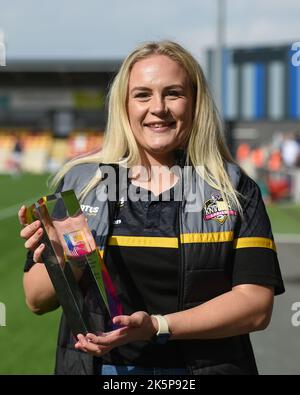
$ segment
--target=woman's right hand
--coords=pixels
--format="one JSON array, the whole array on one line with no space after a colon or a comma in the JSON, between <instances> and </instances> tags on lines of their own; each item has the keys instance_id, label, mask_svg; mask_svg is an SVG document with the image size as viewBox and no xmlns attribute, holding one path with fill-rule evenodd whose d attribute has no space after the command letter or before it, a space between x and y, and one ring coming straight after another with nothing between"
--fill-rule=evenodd
<instances>
[{"instance_id":1,"label":"woman's right hand","mask_svg":"<svg viewBox=\"0 0 300 395\"><path fill-rule=\"evenodd\" d=\"M25 248L33 252L33 258L34 262L42 262L42 258L41 255L45 247L44 243L40 244L41 239L43 235L43 228L41 227L41 223L38 219L32 223L28 225L26 222L26 207L22 206L18 213L18 217L19 221L23 228L20 232L20 237L26 240L24 244Z\"/></svg>"}]
</instances>

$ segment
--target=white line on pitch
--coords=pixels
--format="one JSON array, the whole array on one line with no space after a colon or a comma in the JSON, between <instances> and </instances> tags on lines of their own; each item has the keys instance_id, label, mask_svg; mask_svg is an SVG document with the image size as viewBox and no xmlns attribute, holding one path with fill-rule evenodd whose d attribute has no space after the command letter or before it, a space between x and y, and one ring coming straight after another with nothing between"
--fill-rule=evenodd
<instances>
[{"instance_id":1,"label":"white line on pitch","mask_svg":"<svg viewBox=\"0 0 300 395\"><path fill-rule=\"evenodd\" d=\"M27 200L6 208L0 210L0 221L3 220L16 216L17 218L18 212L18 211L22 205L28 205L35 201L33 200L36 198L32 198L32 199Z\"/></svg>"}]
</instances>

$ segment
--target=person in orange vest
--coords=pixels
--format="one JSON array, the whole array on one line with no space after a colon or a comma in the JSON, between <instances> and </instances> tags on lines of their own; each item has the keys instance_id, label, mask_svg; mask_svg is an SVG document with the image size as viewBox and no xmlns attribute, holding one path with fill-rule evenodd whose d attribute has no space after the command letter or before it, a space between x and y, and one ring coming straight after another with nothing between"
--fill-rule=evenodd
<instances>
[{"instance_id":1,"label":"person in orange vest","mask_svg":"<svg viewBox=\"0 0 300 395\"><path fill-rule=\"evenodd\" d=\"M245 143L241 143L238 147L236 153L236 157L239 163L245 160L249 157L250 152L250 148L249 144Z\"/></svg>"},{"instance_id":2,"label":"person in orange vest","mask_svg":"<svg viewBox=\"0 0 300 395\"><path fill-rule=\"evenodd\" d=\"M286 176L282 177L281 173L283 169L283 163L281 153L277 148L271 154L268 163L268 167L270 174L268 180L268 186L270 193L272 201L278 201L289 196L290 192L290 182Z\"/></svg>"},{"instance_id":3,"label":"person in orange vest","mask_svg":"<svg viewBox=\"0 0 300 395\"><path fill-rule=\"evenodd\" d=\"M282 168L282 157L280 151L277 149L276 149L271 152L268 162L268 167L269 171L276 172L280 171Z\"/></svg>"},{"instance_id":4,"label":"person in orange vest","mask_svg":"<svg viewBox=\"0 0 300 395\"><path fill-rule=\"evenodd\" d=\"M252 149L251 155L251 159L253 163L256 168L262 168L264 165L265 161L265 157L264 152L262 148L263 147L259 147L253 150Z\"/></svg>"}]
</instances>

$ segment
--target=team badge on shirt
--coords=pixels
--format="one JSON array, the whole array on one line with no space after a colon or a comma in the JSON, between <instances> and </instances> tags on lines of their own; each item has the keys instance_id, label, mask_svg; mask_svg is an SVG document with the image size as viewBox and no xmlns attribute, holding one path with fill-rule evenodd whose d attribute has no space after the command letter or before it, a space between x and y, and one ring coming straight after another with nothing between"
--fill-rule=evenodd
<instances>
[{"instance_id":1,"label":"team badge on shirt","mask_svg":"<svg viewBox=\"0 0 300 395\"><path fill-rule=\"evenodd\" d=\"M237 212L231 208L229 203L225 202L220 194L216 193L211 195L211 199L207 200L204 205L203 211L204 213L204 220L206 221L213 220L217 221L220 225L224 224L227 219L230 215L236 216Z\"/></svg>"}]
</instances>

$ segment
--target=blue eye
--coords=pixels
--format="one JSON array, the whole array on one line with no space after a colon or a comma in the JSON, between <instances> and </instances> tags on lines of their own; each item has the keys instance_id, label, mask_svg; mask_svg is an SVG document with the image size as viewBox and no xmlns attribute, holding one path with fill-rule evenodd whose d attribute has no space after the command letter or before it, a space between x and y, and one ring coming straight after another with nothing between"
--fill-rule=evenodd
<instances>
[{"instance_id":1,"label":"blue eye","mask_svg":"<svg viewBox=\"0 0 300 395\"><path fill-rule=\"evenodd\" d=\"M133 96L136 98L146 98L150 95L149 94L148 92L140 92L136 94Z\"/></svg>"},{"instance_id":2,"label":"blue eye","mask_svg":"<svg viewBox=\"0 0 300 395\"><path fill-rule=\"evenodd\" d=\"M178 97L180 94L181 93L175 90L171 90L167 92L167 96L171 96Z\"/></svg>"}]
</instances>

